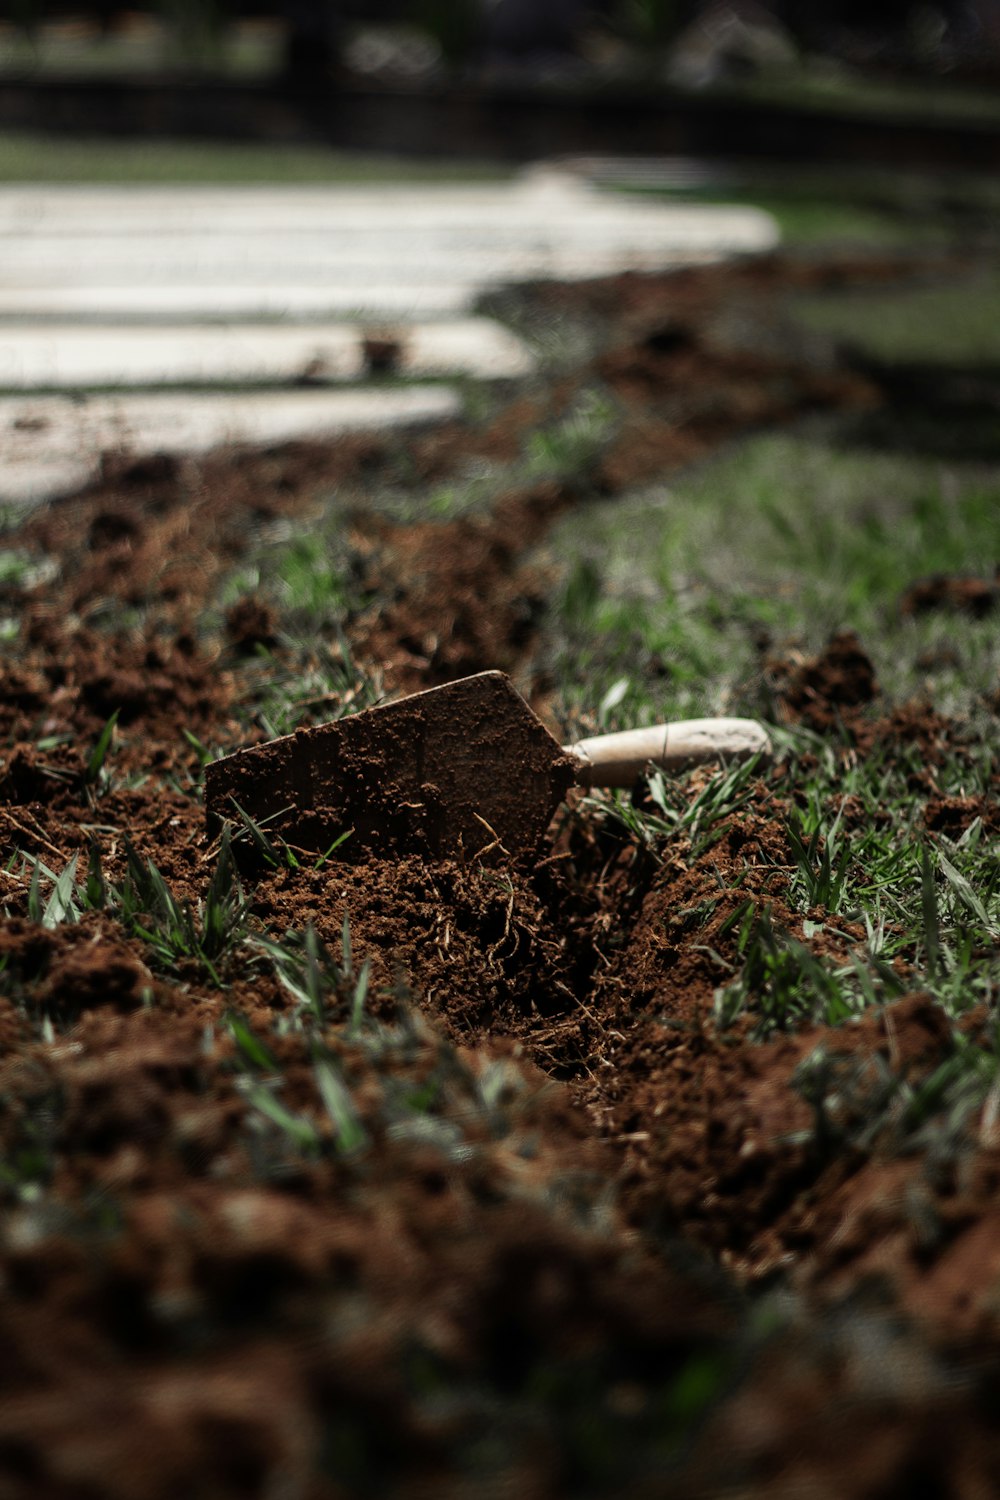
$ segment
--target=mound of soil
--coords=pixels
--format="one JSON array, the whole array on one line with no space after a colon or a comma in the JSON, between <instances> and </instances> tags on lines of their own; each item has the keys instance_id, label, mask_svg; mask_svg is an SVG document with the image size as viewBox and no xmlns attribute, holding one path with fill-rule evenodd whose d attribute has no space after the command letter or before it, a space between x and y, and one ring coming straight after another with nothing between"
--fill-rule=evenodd
<instances>
[{"instance_id":1,"label":"mound of soil","mask_svg":"<svg viewBox=\"0 0 1000 1500\"><path fill-rule=\"evenodd\" d=\"M353 658L395 688L420 689L496 666L512 671L544 712L547 684L530 676L549 586L530 553L555 515L808 408L861 409L881 399L867 378L797 363L793 353L727 350L717 331L723 314L788 285L893 274L871 262L807 268L767 262L533 292L540 306L588 319L600 352L543 394L518 395L483 427L457 424L412 441L367 439L112 467L87 491L27 518L12 540L58 565L45 587L4 585L23 625L1 660L0 830L4 839L0 1014L0 1490L9 1497L326 1497L607 1496L991 1494L1000 1455L990 1404L1000 1372L996 1193L1000 1144L988 1109L972 1145L940 1162L870 1137L868 1103L890 1078L912 1088L932 1079L987 1017L974 1012L959 1030L918 991L847 1026L757 1036L753 1017L721 1018L747 908L844 965L865 935L849 918L827 926L789 901L791 789L777 776L759 779L706 848L675 838L663 858L570 798L536 856L516 862L347 842L334 858L272 858L262 835L243 886L203 817L203 760L268 734L242 712L264 673L298 670L276 604L251 594L213 616L218 585L268 525L307 525L329 491L399 481L434 486L479 458L509 459L598 379L617 402L617 430L588 473L510 491L475 519L395 523L359 505L350 522L359 600L342 621ZM928 708L871 714L879 690L864 644L840 634L818 658L770 661L767 679L784 716L868 749L919 744L926 768L914 784L927 827L955 834L996 809L935 787L934 759L962 730ZM347 688L323 696L324 714L350 706ZM94 745L117 714L105 757Z\"/></svg>"},{"instance_id":2,"label":"mound of soil","mask_svg":"<svg viewBox=\"0 0 1000 1500\"><path fill-rule=\"evenodd\" d=\"M854 632L843 631L835 634L820 655L813 658L787 658L770 660L765 665L780 716L786 722L800 722L817 731L828 730L852 717L850 710L873 702L879 693L873 663Z\"/></svg>"},{"instance_id":3,"label":"mound of soil","mask_svg":"<svg viewBox=\"0 0 1000 1500\"><path fill-rule=\"evenodd\" d=\"M905 615L916 615L936 610L967 613L978 619L989 614L1000 604L1000 569L993 579L972 576L939 574L915 582L905 592L900 602L900 611Z\"/></svg>"}]
</instances>

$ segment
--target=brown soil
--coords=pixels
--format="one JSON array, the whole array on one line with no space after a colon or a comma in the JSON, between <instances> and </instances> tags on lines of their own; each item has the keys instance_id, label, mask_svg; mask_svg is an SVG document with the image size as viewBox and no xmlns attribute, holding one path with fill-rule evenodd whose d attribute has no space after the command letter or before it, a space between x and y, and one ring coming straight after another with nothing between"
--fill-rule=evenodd
<instances>
[{"instance_id":1,"label":"brown soil","mask_svg":"<svg viewBox=\"0 0 1000 1500\"><path fill-rule=\"evenodd\" d=\"M718 1029L712 1000L733 969L742 902L769 903L774 923L802 932L787 900L789 788L762 779L707 853L675 840L663 863L571 802L533 856L516 861L365 838L318 866L256 866L246 880L250 927L260 941L312 929L338 962L310 1031L261 944L215 957L215 978L192 954L157 950L143 869L152 860L182 907L205 902L220 848L204 825L198 745L228 752L266 732L240 715L263 670L296 670L277 606L253 595L213 617L214 591L264 527L285 520L307 528L326 494L408 476L417 487L461 474L471 459L513 459L534 429L597 379L619 400L619 433L587 477L510 491L478 519L396 525L358 504L350 526L360 603L344 621L356 661L395 688L421 689L493 667L512 671L544 713L547 685L529 674L547 592L530 550L560 511L688 461L749 428L814 408L867 409L880 393L857 375L725 346L724 318L788 285L899 273L872 263L804 268L769 259L749 266L535 291L548 308L589 318L604 346L592 365L543 394L520 395L484 428L456 424L408 444L374 439L116 466L85 492L26 519L15 541L58 562L53 583L9 595L24 624L1 663L0 829L4 843L0 1016L0 1494L12 1497L319 1497L610 1496L991 1494L1000 1457L989 1401L1000 1373L1000 1139L985 1113L976 1147L943 1163L865 1143L861 1124L877 1070L918 1082L951 1057L961 1038L919 992L850 1026L753 1039L749 1021ZM872 715L878 685L862 643L841 634L819 658L771 660L764 671L781 716L871 746L919 745L926 826L956 836L977 817L996 831L996 806L939 792L932 767L956 728L928 707ZM140 916L127 928L111 901L55 928L36 922L21 850L58 874L75 854L81 880L100 848L102 880L135 890ZM820 1064L844 1079L841 1114L819 1124L803 1081ZM862 934L847 920L812 941L845 963ZM105 775L90 752L110 714L119 714ZM369 963L364 1025L351 1027L362 958ZM353 958L340 953L346 916Z\"/></svg>"},{"instance_id":2,"label":"brown soil","mask_svg":"<svg viewBox=\"0 0 1000 1500\"><path fill-rule=\"evenodd\" d=\"M913 615L939 610L967 613L978 618L991 613L1000 602L1000 569L993 579L972 576L937 574L917 581L906 590L900 603L901 613Z\"/></svg>"},{"instance_id":3,"label":"brown soil","mask_svg":"<svg viewBox=\"0 0 1000 1500\"><path fill-rule=\"evenodd\" d=\"M834 635L821 654L813 658L787 656L764 663L779 715L784 722L801 722L818 731L829 730L838 721L843 722L845 712L874 701L879 693L872 662L854 632L843 631Z\"/></svg>"}]
</instances>

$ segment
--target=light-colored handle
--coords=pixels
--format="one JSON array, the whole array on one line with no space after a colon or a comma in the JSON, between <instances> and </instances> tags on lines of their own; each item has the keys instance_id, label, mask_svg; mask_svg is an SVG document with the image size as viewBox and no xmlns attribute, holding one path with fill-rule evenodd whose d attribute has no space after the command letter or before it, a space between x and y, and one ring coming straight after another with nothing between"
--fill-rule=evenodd
<instances>
[{"instance_id":1,"label":"light-colored handle","mask_svg":"<svg viewBox=\"0 0 1000 1500\"><path fill-rule=\"evenodd\" d=\"M563 748L579 762L578 781L585 786L630 788L651 764L669 772L712 761L744 760L755 755L770 755L772 747L767 731L757 721L740 718L706 718L671 723L591 737Z\"/></svg>"}]
</instances>

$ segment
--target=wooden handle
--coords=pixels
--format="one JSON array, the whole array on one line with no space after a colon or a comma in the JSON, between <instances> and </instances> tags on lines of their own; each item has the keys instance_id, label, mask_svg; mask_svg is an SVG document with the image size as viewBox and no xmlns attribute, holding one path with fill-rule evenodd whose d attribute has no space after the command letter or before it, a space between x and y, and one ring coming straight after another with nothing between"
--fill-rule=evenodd
<instances>
[{"instance_id":1,"label":"wooden handle","mask_svg":"<svg viewBox=\"0 0 1000 1500\"><path fill-rule=\"evenodd\" d=\"M579 762L578 779L581 785L629 789L651 764L669 772L712 761L744 760L756 754L771 755L771 741L764 727L755 720L737 718L709 718L683 721L591 737L563 748Z\"/></svg>"}]
</instances>

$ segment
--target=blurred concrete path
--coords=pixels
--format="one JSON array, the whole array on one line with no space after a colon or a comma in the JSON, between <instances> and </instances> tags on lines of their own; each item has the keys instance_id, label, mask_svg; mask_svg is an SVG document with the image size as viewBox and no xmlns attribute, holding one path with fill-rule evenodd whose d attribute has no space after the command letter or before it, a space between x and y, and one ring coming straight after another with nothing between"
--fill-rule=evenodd
<instances>
[{"instance_id":1,"label":"blurred concrete path","mask_svg":"<svg viewBox=\"0 0 1000 1500\"><path fill-rule=\"evenodd\" d=\"M207 448L226 441L263 442L433 420L460 409L458 390L421 382L461 376L489 380L518 379L533 369L532 349L510 331L473 313L479 297L495 286L528 280L588 278L629 270L652 271L769 249L778 237L771 217L753 208L685 205L597 191L577 172L535 167L511 183L364 187L8 187L0 192L0 501L32 501L86 481L109 446L135 452ZM372 382L378 370L393 383Z\"/></svg>"}]
</instances>

